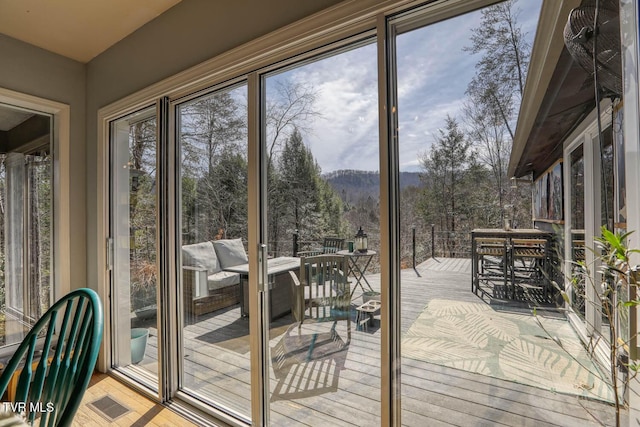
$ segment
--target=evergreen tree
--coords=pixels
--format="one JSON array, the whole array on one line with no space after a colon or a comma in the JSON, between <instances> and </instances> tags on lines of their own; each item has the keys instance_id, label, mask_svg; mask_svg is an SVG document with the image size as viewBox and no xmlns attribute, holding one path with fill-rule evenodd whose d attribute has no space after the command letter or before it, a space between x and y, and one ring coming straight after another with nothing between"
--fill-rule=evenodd
<instances>
[{"instance_id":1,"label":"evergreen tree","mask_svg":"<svg viewBox=\"0 0 640 427\"><path fill-rule=\"evenodd\" d=\"M447 116L445 130L439 129L440 135L435 144L432 145L430 153L422 158L422 166L425 171L425 178L427 182L428 191L433 201L437 201L442 208L440 212L440 220L441 228L451 231L456 231L456 217L461 213L458 204L461 198L463 181L472 155L470 142L466 139L457 122L454 118Z\"/></svg>"},{"instance_id":2,"label":"evergreen tree","mask_svg":"<svg viewBox=\"0 0 640 427\"><path fill-rule=\"evenodd\" d=\"M269 193L269 234L272 245L271 251L277 251L281 241L286 241L296 230L301 241L318 241L327 235L339 235L343 233L343 205L340 198L325 180L321 176L321 170L309 149L305 146L301 133L295 128L291 135L286 141L278 158L275 169L270 175L270 183L272 189Z\"/></svg>"},{"instance_id":3,"label":"evergreen tree","mask_svg":"<svg viewBox=\"0 0 640 427\"><path fill-rule=\"evenodd\" d=\"M297 229L301 233L309 235L316 234L314 228L321 226L319 185L317 181L320 171L309 149L304 144L299 130L295 130L285 143L279 160L280 192L287 195L287 205L283 213L285 218L293 229Z\"/></svg>"},{"instance_id":4,"label":"evergreen tree","mask_svg":"<svg viewBox=\"0 0 640 427\"><path fill-rule=\"evenodd\" d=\"M422 199L421 208L426 220L438 225L439 230L448 231L446 245L450 255L455 256L456 239L453 233L458 230L459 223L464 221L464 212L467 194L470 190L468 183L469 171L473 153L471 149L471 144L460 129L458 123L454 118L447 116L445 129L439 129L440 136L432 146L430 152L423 157L421 161L424 172L423 181L425 185Z\"/></svg>"}]
</instances>

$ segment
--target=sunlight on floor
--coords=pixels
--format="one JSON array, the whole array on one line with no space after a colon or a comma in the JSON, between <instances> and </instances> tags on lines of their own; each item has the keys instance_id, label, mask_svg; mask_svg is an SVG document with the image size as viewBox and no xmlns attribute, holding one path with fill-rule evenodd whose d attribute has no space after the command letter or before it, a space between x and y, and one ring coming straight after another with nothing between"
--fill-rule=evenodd
<instances>
[{"instance_id":1,"label":"sunlight on floor","mask_svg":"<svg viewBox=\"0 0 640 427\"><path fill-rule=\"evenodd\" d=\"M80 407L74 419L73 426L91 427L114 426L184 426L196 426L163 406L155 403L131 389L115 379L105 374L94 374L89 387L85 394ZM122 409L121 405L125 407L121 412L113 411L113 406L104 406L105 396L110 398L109 403L114 400L118 409ZM94 406L101 407L109 414L117 416L113 422L108 421L108 416L96 410ZM94 401L99 403L91 405Z\"/></svg>"}]
</instances>

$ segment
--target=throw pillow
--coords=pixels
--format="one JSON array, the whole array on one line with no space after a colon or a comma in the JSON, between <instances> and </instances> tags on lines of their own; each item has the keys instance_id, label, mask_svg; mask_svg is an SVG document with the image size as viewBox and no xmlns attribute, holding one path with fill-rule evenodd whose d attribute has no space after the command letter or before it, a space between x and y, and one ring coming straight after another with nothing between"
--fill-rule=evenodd
<instances>
[{"instance_id":1,"label":"throw pillow","mask_svg":"<svg viewBox=\"0 0 640 427\"><path fill-rule=\"evenodd\" d=\"M215 249L221 268L223 269L234 266L248 263L248 258L243 245L242 240L238 238L239 239L222 239L213 241L213 245Z\"/></svg>"},{"instance_id":2,"label":"throw pillow","mask_svg":"<svg viewBox=\"0 0 640 427\"><path fill-rule=\"evenodd\" d=\"M182 246L183 265L201 268L206 268L209 274L213 274L221 271L221 267L215 252L213 244L209 241L194 244Z\"/></svg>"}]
</instances>

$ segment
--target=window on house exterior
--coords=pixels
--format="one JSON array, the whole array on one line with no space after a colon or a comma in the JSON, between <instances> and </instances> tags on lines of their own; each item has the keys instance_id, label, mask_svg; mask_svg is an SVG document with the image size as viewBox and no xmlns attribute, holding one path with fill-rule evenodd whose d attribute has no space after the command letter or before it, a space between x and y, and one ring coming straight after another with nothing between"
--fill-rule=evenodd
<instances>
[{"instance_id":1,"label":"window on house exterior","mask_svg":"<svg viewBox=\"0 0 640 427\"><path fill-rule=\"evenodd\" d=\"M584 193L585 189L584 170L584 160L583 145L581 145L571 152L569 165L570 169L570 209L571 215L569 227L570 227L571 245L571 272L576 274L580 264L585 262L585 226ZM585 282L581 275L576 275L577 280L571 289L572 303L574 310L584 317L585 313Z\"/></svg>"}]
</instances>

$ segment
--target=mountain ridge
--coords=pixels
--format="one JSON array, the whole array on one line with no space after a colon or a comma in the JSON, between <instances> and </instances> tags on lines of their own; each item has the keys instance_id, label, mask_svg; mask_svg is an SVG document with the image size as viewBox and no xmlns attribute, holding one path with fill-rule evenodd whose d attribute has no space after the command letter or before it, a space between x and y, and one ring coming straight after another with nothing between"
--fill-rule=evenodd
<instances>
[{"instance_id":1,"label":"mountain ridge","mask_svg":"<svg viewBox=\"0 0 640 427\"><path fill-rule=\"evenodd\" d=\"M380 178L379 172L375 171L353 170L350 169L346 170L339 170L324 174L322 174L322 178L327 181L332 188L339 194L343 201L351 201L368 197L379 198ZM421 187L420 172L400 172L400 190L410 186Z\"/></svg>"}]
</instances>

